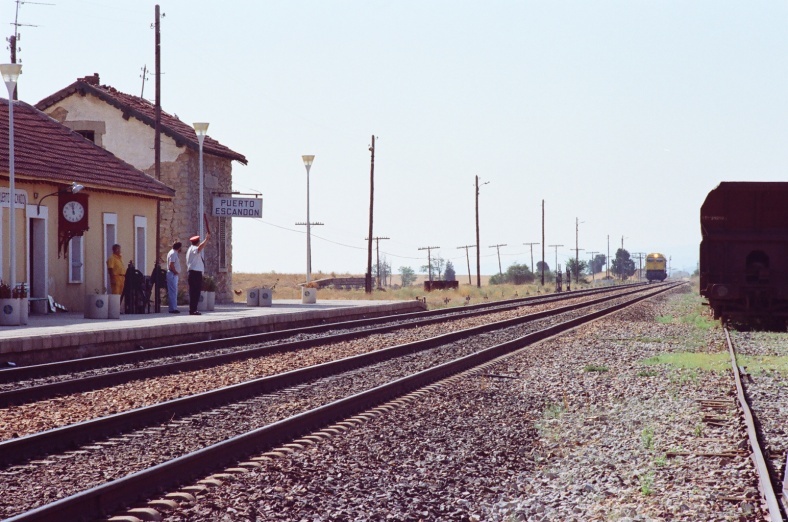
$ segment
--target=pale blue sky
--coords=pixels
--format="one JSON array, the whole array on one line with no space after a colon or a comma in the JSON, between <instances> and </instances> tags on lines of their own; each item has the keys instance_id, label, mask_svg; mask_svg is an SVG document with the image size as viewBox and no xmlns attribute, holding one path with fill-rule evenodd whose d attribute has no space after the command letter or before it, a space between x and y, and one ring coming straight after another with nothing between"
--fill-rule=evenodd
<instances>
[{"instance_id":1,"label":"pale blue sky","mask_svg":"<svg viewBox=\"0 0 788 522\"><path fill-rule=\"evenodd\" d=\"M788 3L781 1L428 1L244 1L162 0L162 97L164 109L187 122L209 121L209 135L246 156L250 164L234 166L234 189L264 194L264 220L234 220L234 270L252 272L305 272L305 229L293 223L306 220L306 174L300 155L316 154L310 177L312 220L326 223L313 229L312 270L362 273L365 267L368 224L370 135L377 135L374 235L391 237L380 246L394 268L427 264L420 247L439 246L438 254L453 261L458 274L467 274L465 252L456 247L474 243L474 175L489 183L480 190L482 273L491 275L499 269L493 245L500 243L503 268L516 261L531 265L527 242L541 242L541 201L545 199L545 243L566 245L558 250L559 264L574 256L576 216L580 220L579 248L605 253L609 234L611 255L622 242L631 253L658 251L672 257L674 269L695 269L700 238L699 209L706 194L721 180L785 180L788 169ZM20 98L32 104L83 76L98 72L103 83L139 96L141 67L154 65L154 4L133 0L53 0L54 5L22 4L19 22L39 27L22 27ZM15 1L3 0L0 18L6 36L11 35ZM547 248L544 257L552 268L556 249ZM144 97L153 98L152 75Z\"/></svg>"}]
</instances>

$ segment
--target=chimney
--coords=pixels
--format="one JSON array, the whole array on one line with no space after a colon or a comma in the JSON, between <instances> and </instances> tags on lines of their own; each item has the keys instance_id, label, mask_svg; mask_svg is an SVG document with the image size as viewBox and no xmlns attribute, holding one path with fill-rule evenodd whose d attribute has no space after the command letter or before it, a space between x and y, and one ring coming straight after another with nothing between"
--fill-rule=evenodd
<instances>
[{"instance_id":1,"label":"chimney","mask_svg":"<svg viewBox=\"0 0 788 522\"><path fill-rule=\"evenodd\" d=\"M89 85L99 86L100 85L99 74L95 72L92 76L88 76L81 78L77 80L80 81L90 84Z\"/></svg>"}]
</instances>

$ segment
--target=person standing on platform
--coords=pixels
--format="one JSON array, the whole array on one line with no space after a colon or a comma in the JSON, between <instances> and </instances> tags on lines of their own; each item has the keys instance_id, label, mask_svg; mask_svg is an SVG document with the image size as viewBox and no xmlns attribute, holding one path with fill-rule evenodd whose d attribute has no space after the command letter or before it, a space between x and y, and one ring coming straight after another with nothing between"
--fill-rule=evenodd
<instances>
[{"instance_id":1,"label":"person standing on platform","mask_svg":"<svg viewBox=\"0 0 788 522\"><path fill-rule=\"evenodd\" d=\"M180 313L177 307L177 300L179 276L181 270L181 266L179 256L182 246L182 242L176 241L167 255L167 263L168 269L166 275L169 313L175 314Z\"/></svg>"},{"instance_id":2,"label":"person standing on platform","mask_svg":"<svg viewBox=\"0 0 788 522\"><path fill-rule=\"evenodd\" d=\"M186 256L188 274L189 296L189 315L202 315L197 310L200 294L202 287L202 280L205 267L202 251L210 238L210 232L207 232L204 240L200 243L200 235L195 235L190 238L191 245L188 250Z\"/></svg>"},{"instance_id":3,"label":"person standing on platform","mask_svg":"<svg viewBox=\"0 0 788 522\"><path fill-rule=\"evenodd\" d=\"M112 254L106 261L110 284L110 294L122 294L125 281L125 273L126 269L121 254L121 248L119 244L114 244L112 247Z\"/></svg>"}]
</instances>

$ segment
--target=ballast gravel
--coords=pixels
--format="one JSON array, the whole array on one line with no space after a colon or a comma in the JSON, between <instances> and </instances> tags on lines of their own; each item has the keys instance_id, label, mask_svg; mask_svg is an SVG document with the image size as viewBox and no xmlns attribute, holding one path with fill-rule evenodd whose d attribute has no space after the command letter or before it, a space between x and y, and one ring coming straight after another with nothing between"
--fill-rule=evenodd
<instances>
[{"instance_id":1,"label":"ballast gravel","mask_svg":"<svg viewBox=\"0 0 788 522\"><path fill-rule=\"evenodd\" d=\"M705 354L718 350L719 328L704 329L678 319L699 305L689 289L652 300L522 350L491 366L460 376L396 409L283 457L257 458L261 465L198 493L194 502L185 502L162 518L167 521L242 521L427 520L468 521L753 521L766 519L735 398L731 372L685 368L649 360L658 355L691 352Z\"/></svg>"}]
</instances>

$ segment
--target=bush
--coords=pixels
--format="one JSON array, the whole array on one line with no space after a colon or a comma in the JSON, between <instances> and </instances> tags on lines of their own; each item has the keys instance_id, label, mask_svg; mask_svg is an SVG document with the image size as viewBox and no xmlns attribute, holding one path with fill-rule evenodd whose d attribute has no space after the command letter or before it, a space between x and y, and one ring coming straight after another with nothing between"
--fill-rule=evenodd
<instances>
[{"instance_id":1,"label":"bush","mask_svg":"<svg viewBox=\"0 0 788 522\"><path fill-rule=\"evenodd\" d=\"M217 286L215 278L211 276L204 276L202 282L202 291L211 292L216 292Z\"/></svg>"}]
</instances>

